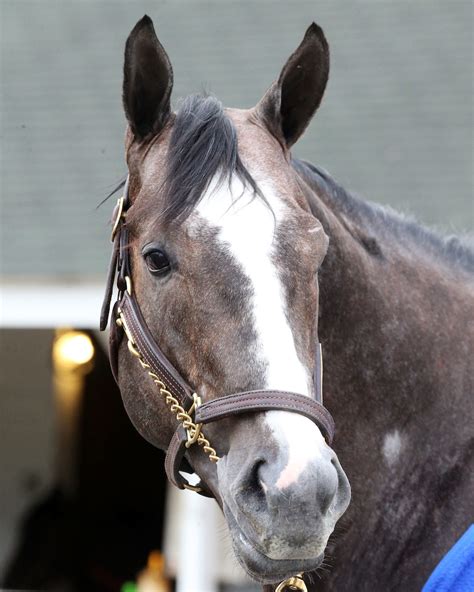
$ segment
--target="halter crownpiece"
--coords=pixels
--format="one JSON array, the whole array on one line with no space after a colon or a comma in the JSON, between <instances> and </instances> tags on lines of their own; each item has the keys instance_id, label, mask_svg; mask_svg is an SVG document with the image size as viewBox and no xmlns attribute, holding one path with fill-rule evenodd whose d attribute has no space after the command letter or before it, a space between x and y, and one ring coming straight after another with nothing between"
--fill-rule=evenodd
<instances>
[{"instance_id":1,"label":"halter crownpiece","mask_svg":"<svg viewBox=\"0 0 474 592\"><path fill-rule=\"evenodd\" d=\"M100 331L106 330L115 280L119 291L112 311L109 344L112 373L118 383L118 350L123 336L127 338L128 349L157 386L169 409L176 416L177 426L166 453L165 468L169 480L180 489L188 488L204 495L212 495L202 482L198 487L190 485L179 471L193 471L185 457L186 450L193 445L199 445L213 463L219 460L218 454L204 434L203 426L227 417L244 413L272 410L283 410L301 414L315 423L331 445L334 433L334 420L322 403L322 362L321 345L317 343L317 352L315 361L314 384L315 400L302 394L272 390L258 390L226 395L204 403L166 357L154 339L146 323L134 294L128 244L129 232L124 222L127 211L130 206L129 189L129 177L126 179L123 196L118 200L112 216L112 238L113 246L100 321Z\"/></svg>"}]
</instances>

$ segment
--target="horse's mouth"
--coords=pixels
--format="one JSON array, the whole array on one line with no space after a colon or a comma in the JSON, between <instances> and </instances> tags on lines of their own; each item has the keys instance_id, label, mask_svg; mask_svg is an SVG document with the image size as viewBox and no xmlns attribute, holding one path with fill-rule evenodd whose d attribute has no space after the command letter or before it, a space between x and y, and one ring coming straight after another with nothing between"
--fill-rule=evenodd
<instances>
[{"instance_id":1,"label":"horse's mouth","mask_svg":"<svg viewBox=\"0 0 474 592\"><path fill-rule=\"evenodd\" d=\"M322 564L324 557L324 553L313 559L301 559L277 560L269 558L252 543L244 533L230 511L225 512L231 536L235 554L241 565L251 578L263 584L274 584L302 572L308 572L316 570Z\"/></svg>"}]
</instances>

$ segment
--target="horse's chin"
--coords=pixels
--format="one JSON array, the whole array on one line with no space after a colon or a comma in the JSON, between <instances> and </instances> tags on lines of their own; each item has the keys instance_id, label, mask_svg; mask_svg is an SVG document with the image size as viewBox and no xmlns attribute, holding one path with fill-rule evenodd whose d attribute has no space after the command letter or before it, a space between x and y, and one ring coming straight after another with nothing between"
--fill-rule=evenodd
<instances>
[{"instance_id":1,"label":"horse's chin","mask_svg":"<svg viewBox=\"0 0 474 592\"><path fill-rule=\"evenodd\" d=\"M316 570L322 564L324 557L324 552L313 559L290 559L286 560L282 559L275 560L270 558L260 551L248 538L239 526L230 512L225 512L235 554L241 565L250 577L260 583L265 584L275 584L279 583L283 580L302 572L308 572Z\"/></svg>"}]
</instances>

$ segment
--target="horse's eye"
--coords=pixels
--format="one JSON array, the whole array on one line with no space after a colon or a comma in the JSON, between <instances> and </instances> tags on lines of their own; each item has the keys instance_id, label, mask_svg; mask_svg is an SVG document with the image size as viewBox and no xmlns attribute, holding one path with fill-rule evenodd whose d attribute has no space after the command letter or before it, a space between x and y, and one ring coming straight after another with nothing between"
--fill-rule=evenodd
<instances>
[{"instance_id":1,"label":"horse's eye","mask_svg":"<svg viewBox=\"0 0 474 592\"><path fill-rule=\"evenodd\" d=\"M154 275L160 275L166 273L170 270L170 263L168 258L166 254L162 250L154 249L149 251L144 254L144 258L149 271Z\"/></svg>"}]
</instances>

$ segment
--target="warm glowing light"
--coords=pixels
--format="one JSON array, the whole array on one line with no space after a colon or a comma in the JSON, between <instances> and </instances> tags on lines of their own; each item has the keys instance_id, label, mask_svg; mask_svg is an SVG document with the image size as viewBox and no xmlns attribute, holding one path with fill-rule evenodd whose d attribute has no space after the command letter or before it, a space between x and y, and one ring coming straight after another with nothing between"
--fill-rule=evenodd
<instances>
[{"instance_id":1,"label":"warm glowing light","mask_svg":"<svg viewBox=\"0 0 474 592\"><path fill-rule=\"evenodd\" d=\"M164 557L159 551L155 550L149 553L148 559L148 563L147 565L150 570L156 571L162 573L164 572Z\"/></svg>"},{"instance_id":2,"label":"warm glowing light","mask_svg":"<svg viewBox=\"0 0 474 592\"><path fill-rule=\"evenodd\" d=\"M69 367L81 366L91 361L94 355L94 346L89 336L84 333L76 331L67 331L59 336L54 343L53 353L55 361L58 364Z\"/></svg>"}]
</instances>

